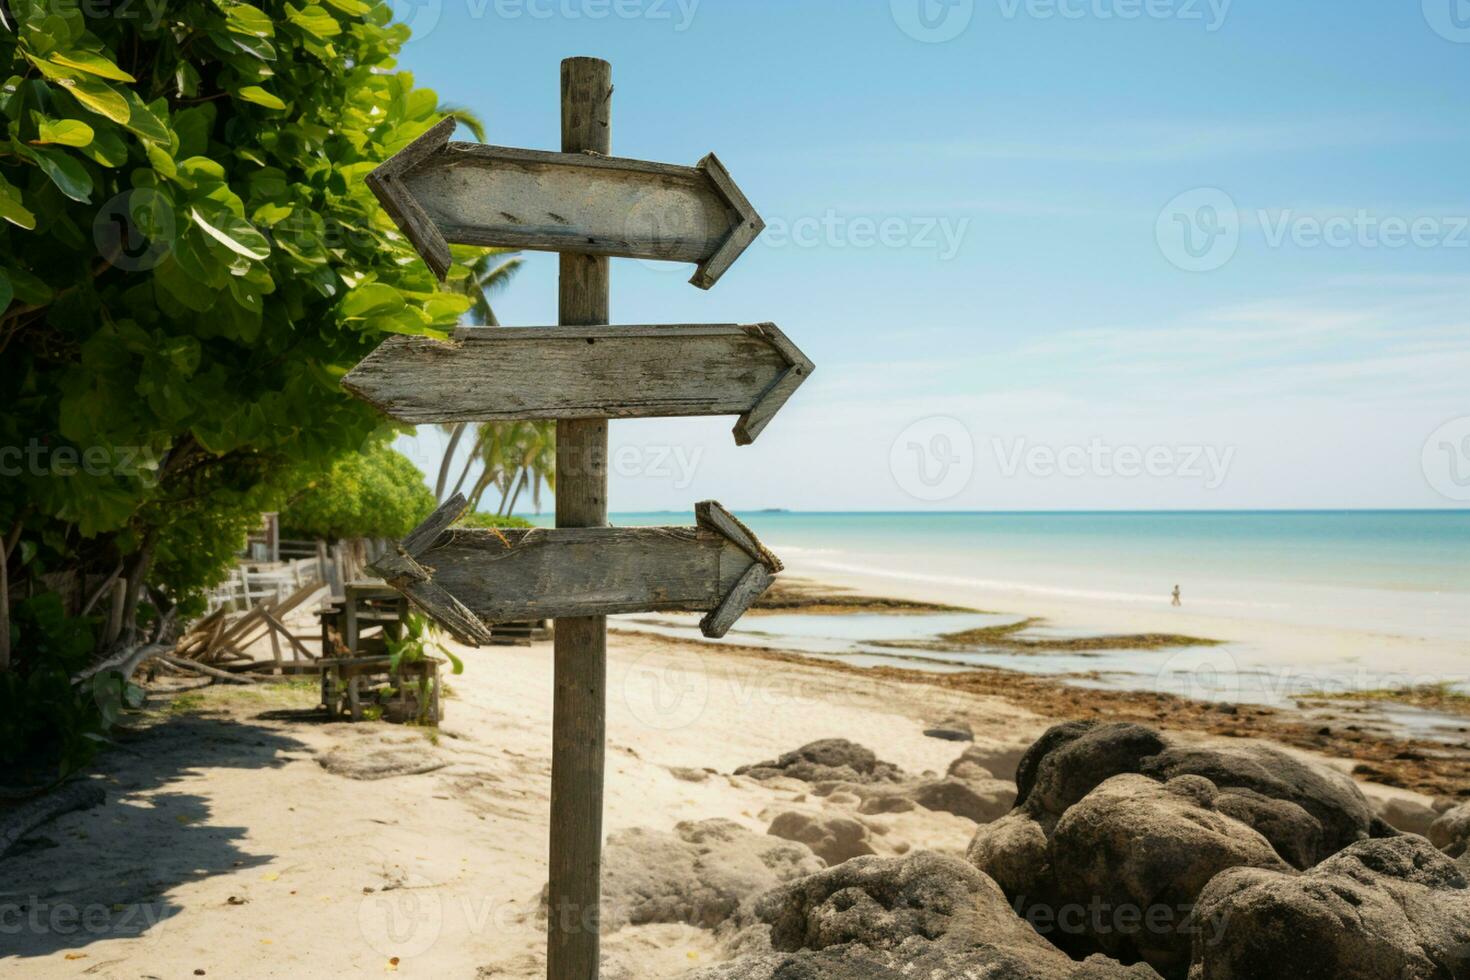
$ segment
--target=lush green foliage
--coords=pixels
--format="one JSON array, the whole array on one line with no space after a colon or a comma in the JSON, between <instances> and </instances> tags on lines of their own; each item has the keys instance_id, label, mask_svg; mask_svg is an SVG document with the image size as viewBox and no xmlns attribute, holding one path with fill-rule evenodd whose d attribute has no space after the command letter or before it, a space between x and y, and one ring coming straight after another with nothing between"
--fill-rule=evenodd
<instances>
[{"instance_id":1,"label":"lush green foliage","mask_svg":"<svg viewBox=\"0 0 1470 980\"><path fill-rule=\"evenodd\" d=\"M183 592L202 586L227 555L222 535L201 555L186 556L179 545L246 521L291 480L282 472L297 464L311 468L363 444L380 422L341 392L337 381L387 333L435 333L451 327L471 301L439 290L365 188L362 177L434 121L437 97L389 69L408 28L390 23L388 5L350 0L248 3L204 0L128 8L12 0L19 34L0 34L0 55L11 67L0 97L9 139L0 149L0 350L7 411L0 425L0 447L40 447L0 500L0 530L24 521L30 573L105 572L157 539L161 586Z\"/></svg>"},{"instance_id":2,"label":"lush green foliage","mask_svg":"<svg viewBox=\"0 0 1470 980\"><path fill-rule=\"evenodd\" d=\"M0 62L8 67L0 95L0 394L6 405L0 420L0 538L19 539L7 565L12 596L53 594L45 616L19 603L8 632L13 655L0 695L12 745L26 736L15 725L56 726L68 740L89 732L88 696L56 685L87 637L94 657L103 617L77 618L90 593L117 570L129 584L129 627L150 586L168 602L189 602L223 575L246 528L341 454L358 450L380 429L379 418L340 390L339 378L389 333L441 334L471 305L470 296L442 291L365 187L362 177L436 121L437 98L393 66L408 31L380 0L181 0L167 4L7 0L12 30L0 30ZM33 717L10 717L22 690ZM458 264L451 275L461 282L471 274ZM480 253L456 250L469 263Z\"/></svg>"},{"instance_id":3,"label":"lush green foliage","mask_svg":"<svg viewBox=\"0 0 1470 980\"><path fill-rule=\"evenodd\" d=\"M361 453L353 453L338 459L326 473L309 483L280 515L286 537L336 540L346 538L377 538L398 539L405 536L434 510L435 502L422 474L408 458L381 444Z\"/></svg>"},{"instance_id":4,"label":"lush green foliage","mask_svg":"<svg viewBox=\"0 0 1470 980\"><path fill-rule=\"evenodd\" d=\"M497 528L529 528L534 526L531 522L523 518L511 515L498 515L485 512L472 512L464 515L458 523L465 527L486 529Z\"/></svg>"}]
</instances>

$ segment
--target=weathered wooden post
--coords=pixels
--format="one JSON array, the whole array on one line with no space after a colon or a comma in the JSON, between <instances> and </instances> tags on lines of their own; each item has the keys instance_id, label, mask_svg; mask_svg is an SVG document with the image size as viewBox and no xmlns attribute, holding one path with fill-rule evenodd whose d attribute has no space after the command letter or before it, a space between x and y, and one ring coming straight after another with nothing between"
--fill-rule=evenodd
<instances>
[{"instance_id":1,"label":"weathered wooden post","mask_svg":"<svg viewBox=\"0 0 1470 980\"><path fill-rule=\"evenodd\" d=\"M554 637L554 696L548 923L548 979L597 978L600 946L599 914L605 742L606 620L602 615L556 619ZM607 523L607 421L603 419L559 420L556 447L556 521L558 528L601 527ZM569 58L561 64L562 152L611 155L611 64L594 58ZM559 254L559 324L568 327L603 325L609 323L610 283L609 257L572 252Z\"/></svg>"},{"instance_id":2,"label":"weathered wooden post","mask_svg":"<svg viewBox=\"0 0 1470 980\"><path fill-rule=\"evenodd\" d=\"M609 326L609 255L697 263L692 284L709 290L759 234L765 225L713 153L692 167L610 157L611 69L601 59L575 58L562 62L562 150L558 153L451 142L455 120L443 120L368 175L368 185L432 270L443 280L451 263L449 242L560 252L559 326L459 329L452 345L420 338L390 338L343 380L344 387L402 422L557 419L557 528L487 532L453 526L467 506L462 496L446 502L372 569L456 638L473 646L492 641L488 624L556 618L548 927L549 980L597 980L599 960L599 916L606 692L606 615L650 611L701 611L704 634L721 637L768 586L782 565L734 516L711 500L696 505L696 527L618 528L607 527L607 428L609 419L736 414L735 443L751 444L814 368L775 324ZM639 213L658 218L645 229L628 217Z\"/></svg>"}]
</instances>

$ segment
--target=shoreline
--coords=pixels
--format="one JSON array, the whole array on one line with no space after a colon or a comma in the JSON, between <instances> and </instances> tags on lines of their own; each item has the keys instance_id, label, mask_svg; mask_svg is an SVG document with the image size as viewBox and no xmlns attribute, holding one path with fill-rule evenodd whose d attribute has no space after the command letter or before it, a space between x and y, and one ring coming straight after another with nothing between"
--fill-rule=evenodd
<instances>
[{"instance_id":1,"label":"shoreline","mask_svg":"<svg viewBox=\"0 0 1470 980\"><path fill-rule=\"evenodd\" d=\"M1055 720L1102 718L1108 721L1131 721L1173 731L1228 738L1260 739L1350 763L1345 768L1356 780L1436 798L1470 799L1470 719L1466 719L1466 739L1459 746L1372 730L1354 715L1352 705L1337 705L1317 713L1298 708L1278 708L1261 705L1225 705L1164 693L1078 686L1058 677L997 668L981 668L950 672L883 666L859 666L834 659L731 643L718 644L612 628L609 633L621 639L676 649L708 651L711 656L726 656L826 670L867 681L876 692L886 683L926 686L947 692L997 698L1040 717Z\"/></svg>"}]
</instances>

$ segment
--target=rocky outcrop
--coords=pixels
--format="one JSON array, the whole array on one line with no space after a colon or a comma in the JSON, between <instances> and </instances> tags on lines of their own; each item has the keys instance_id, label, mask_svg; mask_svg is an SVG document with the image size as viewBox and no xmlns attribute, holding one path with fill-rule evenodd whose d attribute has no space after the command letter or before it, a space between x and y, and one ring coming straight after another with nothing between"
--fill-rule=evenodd
<instances>
[{"instance_id":1,"label":"rocky outcrop","mask_svg":"<svg viewBox=\"0 0 1470 980\"><path fill-rule=\"evenodd\" d=\"M1465 804L1449 810L1438 817L1430 827L1427 836L1431 843L1452 857L1458 857L1470 851L1470 804Z\"/></svg>"},{"instance_id":2,"label":"rocky outcrop","mask_svg":"<svg viewBox=\"0 0 1470 980\"><path fill-rule=\"evenodd\" d=\"M1349 777L1256 744L1203 746L1181 743L1148 727L1123 723L1073 722L1050 728L1022 758L1017 768L1018 805L1013 812L980 828L967 851L972 864L992 877L1038 930L1076 956L1101 951L1127 962L1144 959L1167 976L1183 977L1192 939L1186 925L1196 896L1217 873L1238 866L1281 872L1308 868L1350 845L1387 830Z\"/></svg>"},{"instance_id":3,"label":"rocky outcrop","mask_svg":"<svg viewBox=\"0 0 1470 980\"><path fill-rule=\"evenodd\" d=\"M1357 843L1302 875L1255 869L1235 869L1215 877L1200 895L1194 914L1198 923L1189 980L1257 980L1264 977L1290 977L1294 980L1462 980L1470 975L1470 887L1463 870L1417 835Z\"/></svg>"},{"instance_id":4,"label":"rocky outcrop","mask_svg":"<svg viewBox=\"0 0 1470 980\"><path fill-rule=\"evenodd\" d=\"M871 855L876 853L869 840L869 832L866 825L855 819L839 815L826 815L789 811L776 816L768 830L768 834L805 845L829 866L834 866L855 857Z\"/></svg>"},{"instance_id":5,"label":"rocky outcrop","mask_svg":"<svg viewBox=\"0 0 1470 980\"><path fill-rule=\"evenodd\" d=\"M755 912L769 927L769 944L746 952L727 963L694 975L700 980L959 980L984 976L1012 980L1148 980L1158 975L1146 966L1125 967L1097 956L1078 964L1053 947L1016 916L993 881L963 862L923 851L900 859L861 858L788 884L761 898Z\"/></svg>"},{"instance_id":6,"label":"rocky outcrop","mask_svg":"<svg viewBox=\"0 0 1470 980\"><path fill-rule=\"evenodd\" d=\"M773 783L794 778L809 785L814 796L841 799L848 795L857 801L858 812L868 815L907 812L917 807L954 814L982 823L996 819L1011 810L1017 793L1014 784L994 778L988 769L973 762L972 747L951 764L949 774L942 778L908 775L895 765L878 760L873 752L850 741L835 739L812 743L773 761L738 769L735 773Z\"/></svg>"},{"instance_id":7,"label":"rocky outcrop","mask_svg":"<svg viewBox=\"0 0 1470 980\"><path fill-rule=\"evenodd\" d=\"M826 782L867 784L900 781L904 776L897 766L878 760L871 750L845 739L826 739L810 743L777 759L735 769L735 774L762 780L783 777L810 783Z\"/></svg>"},{"instance_id":8,"label":"rocky outcrop","mask_svg":"<svg viewBox=\"0 0 1470 980\"><path fill-rule=\"evenodd\" d=\"M729 820L713 820L679 823L672 834L639 827L610 834L603 852L602 883L602 929L611 932L630 924L679 923L713 929L729 924L737 928L749 923L752 904L759 895L784 883L821 870L824 864L803 844L755 833Z\"/></svg>"}]
</instances>

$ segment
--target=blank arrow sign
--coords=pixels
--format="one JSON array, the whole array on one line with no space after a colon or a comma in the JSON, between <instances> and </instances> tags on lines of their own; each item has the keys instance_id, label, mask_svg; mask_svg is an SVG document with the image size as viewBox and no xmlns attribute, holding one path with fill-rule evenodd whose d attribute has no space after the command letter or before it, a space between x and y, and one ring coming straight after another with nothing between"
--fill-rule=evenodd
<instances>
[{"instance_id":1,"label":"blank arrow sign","mask_svg":"<svg viewBox=\"0 0 1470 980\"><path fill-rule=\"evenodd\" d=\"M370 174L366 180L385 208L441 280L450 266L449 243L693 262L700 265L690 282L708 290L762 231L764 223L713 153L692 167L585 154L556 153L448 141L457 124L452 117L442 121Z\"/></svg>"},{"instance_id":2,"label":"blank arrow sign","mask_svg":"<svg viewBox=\"0 0 1470 980\"><path fill-rule=\"evenodd\" d=\"M345 377L343 386L399 421L415 424L543 419L626 418L723 415L741 415L734 431L738 445L750 444L813 369L813 365L774 324L524 328L467 328L457 331L453 344L403 336L390 339Z\"/></svg>"},{"instance_id":3,"label":"blank arrow sign","mask_svg":"<svg viewBox=\"0 0 1470 980\"><path fill-rule=\"evenodd\" d=\"M371 568L461 640L472 643L488 640L485 623L654 611L706 611L700 627L707 636L720 637L765 590L783 566L747 528L714 501L696 505L697 527L529 529L484 530L449 527L467 505L462 495L454 497L408 537L396 553L380 560Z\"/></svg>"}]
</instances>

